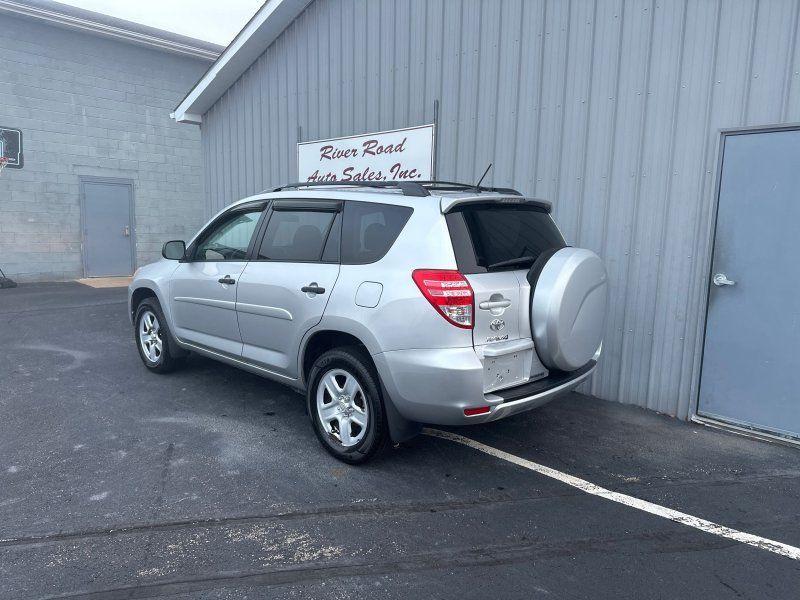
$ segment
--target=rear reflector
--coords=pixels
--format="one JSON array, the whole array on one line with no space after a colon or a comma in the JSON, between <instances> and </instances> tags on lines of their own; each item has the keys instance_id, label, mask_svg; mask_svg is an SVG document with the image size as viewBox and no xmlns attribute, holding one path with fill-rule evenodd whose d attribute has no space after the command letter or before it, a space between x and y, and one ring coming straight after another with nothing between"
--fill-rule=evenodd
<instances>
[{"instance_id":1,"label":"rear reflector","mask_svg":"<svg viewBox=\"0 0 800 600\"><path fill-rule=\"evenodd\" d=\"M419 269L412 272L412 278L424 296L437 311L452 324L458 327L469 329L473 329L474 299L473 290L465 277L457 271L451 270L437 270Z\"/></svg>"},{"instance_id":2,"label":"rear reflector","mask_svg":"<svg viewBox=\"0 0 800 600\"><path fill-rule=\"evenodd\" d=\"M484 406L482 407L464 409L464 416L473 416L490 413L490 406Z\"/></svg>"}]
</instances>

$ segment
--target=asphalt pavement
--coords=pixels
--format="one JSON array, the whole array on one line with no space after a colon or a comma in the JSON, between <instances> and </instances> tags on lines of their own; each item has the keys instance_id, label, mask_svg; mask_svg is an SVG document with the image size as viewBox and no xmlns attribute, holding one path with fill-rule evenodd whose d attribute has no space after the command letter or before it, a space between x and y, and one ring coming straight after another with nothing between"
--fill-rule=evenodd
<instances>
[{"instance_id":1,"label":"asphalt pavement","mask_svg":"<svg viewBox=\"0 0 800 600\"><path fill-rule=\"evenodd\" d=\"M126 313L124 289L94 289L75 283L25 285L0 292L0 598L331 598L787 598L800 598L800 562L583 492L559 481L448 440L421 435L366 466L352 467L335 461L317 443L299 395L278 384L194 355L184 370L164 376L148 373L138 359ZM637 408L574 394L538 410L485 426L458 429L458 433L498 449L619 492L759 536L800 547L800 450L677 421Z\"/></svg>"}]
</instances>

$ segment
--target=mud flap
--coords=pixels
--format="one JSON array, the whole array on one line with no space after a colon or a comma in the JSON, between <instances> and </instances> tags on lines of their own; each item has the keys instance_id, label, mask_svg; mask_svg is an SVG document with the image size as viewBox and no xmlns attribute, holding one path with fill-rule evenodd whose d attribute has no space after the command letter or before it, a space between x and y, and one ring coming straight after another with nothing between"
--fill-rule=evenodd
<instances>
[{"instance_id":1,"label":"mud flap","mask_svg":"<svg viewBox=\"0 0 800 600\"><path fill-rule=\"evenodd\" d=\"M390 436L393 443L400 443L412 438L419 434L423 428L423 424L409 420L402 416L396 408L382 381L380 384L382 397L384 402L384 408L389 429Z\"/></svg>"}]
</instances>

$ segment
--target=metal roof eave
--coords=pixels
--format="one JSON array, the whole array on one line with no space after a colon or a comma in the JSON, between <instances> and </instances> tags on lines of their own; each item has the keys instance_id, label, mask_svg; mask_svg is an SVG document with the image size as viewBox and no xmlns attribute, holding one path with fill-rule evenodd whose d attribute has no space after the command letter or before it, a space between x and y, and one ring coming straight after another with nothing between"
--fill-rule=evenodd
<instances>
[{"instance_id":1,"label":"metal roof eave","mask_svg":"<svg viewBox=\"0 0 800 600\"><path fill-rule=\"evenodd\" d=\"M267 0L185 97L170 116L178 123L202 123L202 116L258 58L301 13L312 0Z\"/></svg>"},{"instance_id":2,"label":"metal roof eave","mask_svg":"<svg viewBox=\"0 0 800 600\"><path fill-rule=\"evenodd\" d=\"M174 53L190 56L212 61L220 55L221 47L199 40L101 14L46 0L0 0L0 12L22 17L43 21L59 27L84 31L88 33Z\"/></svg>"}]
</instances>

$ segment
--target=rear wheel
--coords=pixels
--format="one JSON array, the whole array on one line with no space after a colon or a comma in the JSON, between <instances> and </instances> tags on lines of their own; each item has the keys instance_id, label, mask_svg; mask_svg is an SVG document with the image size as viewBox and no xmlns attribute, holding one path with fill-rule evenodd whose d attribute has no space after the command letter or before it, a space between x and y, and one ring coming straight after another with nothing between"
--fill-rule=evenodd
<instances>
[{"instance_id":1,"label":"rear wheel","mask_svg":"<svg viewBox=\"0 0 800 600\"><path fill-rule=\"evenodd\" d=\"M137 309L135 319L134 337L141 360L149 370L158 373L166 373L171 371L182 364L182 358L175 357L171 349L174 343L159 303L155 299L147 298L140 303Z\"/></svg>"},{"instance_id":2,"label":"rear wheel","mask_svg":"<svg viewBox=\"0 0 800 600\"><path fill-rule=\"evenodd\" d=\"M377 376L369 360L359 348L340 348L328 351L317 359L311 369L307 394L308 410L315 432L326 450L338 459L351 464L366 462L386 447L389 438L389 434Z\"/></svg>"}]
</instances>

